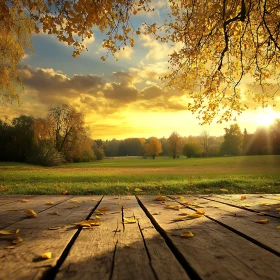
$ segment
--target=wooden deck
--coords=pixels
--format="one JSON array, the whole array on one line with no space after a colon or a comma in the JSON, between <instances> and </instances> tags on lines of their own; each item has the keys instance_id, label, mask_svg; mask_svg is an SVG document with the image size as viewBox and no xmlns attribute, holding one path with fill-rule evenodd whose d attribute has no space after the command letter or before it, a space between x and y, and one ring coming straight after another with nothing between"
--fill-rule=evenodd
<instances>
[{"instance_id":1,"label":"wooden deck","mask_svg":"<svg viewBox=\"0 0 280 280\"><path fill-rule=\"evenodd\" d=\"M241 199L241 195L189 196L179 197L173 196L159 197L166 201L156 201L154 196L74 196L0 196L0 279L116 279L159 279L173 279L177 280L194 279L280 279L280 194L275 195L246 195L246 199ZM36 218L28 218L24 210L31 209L38 214ZM47 252L52 252L52 257L48 259L41 256ZM92 220L84 223L84 227L74 224L85 220ZM180 235L190 235L194 237L185 237ZM263 211L266 215L259 215Z\"/></svg>"}]
</instances>

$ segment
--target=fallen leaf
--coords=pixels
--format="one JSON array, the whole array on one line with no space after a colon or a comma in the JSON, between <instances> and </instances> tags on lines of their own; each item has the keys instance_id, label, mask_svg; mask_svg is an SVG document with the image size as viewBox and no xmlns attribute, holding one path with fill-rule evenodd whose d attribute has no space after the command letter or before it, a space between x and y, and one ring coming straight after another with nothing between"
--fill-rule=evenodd
<instances>
[{"instance_id":1,"label":"fallen leaf","mask_svg":"<svg viewBox=\"0 0 280 280\"><path fill-rule=\"evenodd\" d=\"M185 231L181 234L180 235L181 237L188 238L194 237L193 233L189 231Z\"/></svg>"},{"instance_id":2,"label":"fallen leaf","mask_svg":"<svg viewBox=\"0 0 280 280\"><path fill-rule=\"evenodd\" d=\"M100 219L100 216L96 215L95 217L96 219Z\"/></svg>"},{"instance_id":3,"label":"fallen leaf","mask_svg":"<svg viewBox=\"0 0 280 280\"><path fill-rule=\"evenodd\" d=\"M30 200L25 199L23 199L19 201L26 203Z\"/></svg>"},{"instance_id":4,"label":"fallen leaf","mask_svg":"<svg viewBox=\"0 0 280 280\"><path fill-rule=\"evenodd\" d=\"M54 202L47 202L44 204L49 205L54 205Z\"/></svg>"},{"instance_id":5,"label":"fallen leaf","mask_svg":"<svg viewBox=\"0 0 280 280\"><path fill-rule=\"evenodd\" d=\"M66 190L64 190L60 193L63 195L68 195L70 193Z\"/></svg>"},{"instance_id":6,"label":"fallen leaf","mask_svg":"<svg viewBox=\"0 0 280 280\"><path fill-rule=\"evenodd\" d=\"M12 242L13 244L17 244L23 241L24 240L20 237L16 237Z\"/></svg>"},{"instance_id":7,"label":"fallen leaf","mask_svg":"<svg viewBox=\"0 0 280 280\"><path fill-rule=\"evenodd\" d=\"M264 212L260 212L256 214L262 216L263 216L267 214Z\"/></svg>"},{"instance_id":8,"label":"fallen leaf","mask_svg":"<svg viewBox=\"0 0 280 280\"><path fill-rule=\"evenodd\" d=\"M221 190L219 191L224 192L228 193L228 190L224 188L219 189Z\"/></svg>"},{"instance_id":9,"label":"fallen leaf","mask_svg":"<svg viewBox=\"0 0 280 280\"><path fill-rule=\"evenodd\" d=\"M267 219L263 219L261 220L255 220L256 223L265 224L269 222L269 220Z\"/></svg>"},{"instance_id":10,"label":"fallen leaf","mask_svg":"<svg viewBox=\"0 0 280 280\"><path fill-rule=\"evenodd\" d=\"M178 217L180 218L176 218L171 221L175 222L184 221L186 220L186 217Z\"/></svg>"},{"instance_id":11,"label":"fallen leaf","mask_svg":"<svg viewBox=\"0 0 280 280\"><path fill-rule=\"evenodd\" d=\"M126 224L135 223L138 221L134 218L124 218L124 222L122 223Z\"/></svg>"},{"instance_id":12,"label":"fallen leaf","mask_svg":"<svg viewBox=\"0 0 280 280\"><path fill-rule=\"evenodd\" d=\"M249 204L245 204L244 206L247 207L251 207L253 205Z\"/></svg>"},{"instance_id":13,"label":"fallen leaf","mask_svg":"<svg viewBox=\"0 0 280 280\"><path fill-rule=\"evenodd\" d=\"M194 219L202 217L203 215L195 213L191 213L193 214L189 214L187 217L187 218Z\"/></svg>"},{"instance_id":14,"label":"fallen leaf","mask_svg":"<svg viewBox=\"0 0 280 280\"><path fill-rule=\"evenodd\" d=\"M160 212L155 212L151 215L160 215L162 213Z\"/></svg>"},{"instance_id":15,"label":"fallen leaf","mask_svg":"<svg viewBox=\"0 0 280 280\"><path fill-rule=\"evenodd\" d=\"M9 246L5 247L5 249L14 249L16 247L14 246Z\"/></svg>"},{"instance_id":16,"label":"fallen leaf","mask_svg":"<svg viewBox=\"0 0 280 280\"><path fill-rule=\"evenodd\" d=\"M15 229L17 230L0 230L0 235L8 235L17 234L19 231L19 229Z\"/></svg>"},{"instance_id":17,"label":"fallen leaf","mask_svg":"<svg viewBox=\"0 0 280 280\"><path fill-rule=\"evenodd\" d=\"M161 195L157 195L154 199L156 201L166 201L166 197L165 197Z\"/></svg>"},{"instance_id":18,"label":"fallen leaf","mask_svg":"<svg viewBox=\"0 0 280 280\"><path fill-rule=\"evenodd\" d=\"M76 206L70 206L64 207L67 209L71 209L78 208L80 206L78 205Z\"/></svg>"},{"instance_id":19,"label":"fallen leaf","mask_svg":"<svg viewBox=\"0 0 280 280\"><path fill-rule=\"evenodd\" d=\"M135 188L134 191L137 192L142 192L142 189L140 188Z\"/></svg>"},{"instance_id":20,"label":"fallen leaf","mask_svg":"<svg viewBox=\"0 0 280 280\"><path fill-rule=\"evenodd\" d=\"M61 228L62 227L50 227L47 229L52 230L57 230Z\"/></svg>"},{"instance_id":21,"label":"fallen leaf","mask_svg":"<svg viewBox=\"0 0 280 280\"><path fill-rule=\"evenodd\" d=\"M244 200L248 197L245 196L241 196L241 200Z\"/></svg>"},{"instance_id":22,"label":"fallen leaf","mask_svg":"<svg viewBox=\"0 0 280 280\"><path fill-rule=\"evenodd\" d=\"M196 210L196 213L202 215L206 214L205 213L205 211L203 210Z\"/></svg>"},{"instance_id":23,"label":"fallen leaf","mask_svg":"<svg viewBox=\"0 0 280 280\"><path fill-rule=\"evenodd\" d=\"M31 209L28 209L24 210L24 211L27 216L28 217L33 218L37 217L37 213L33 210Z\"/></svg>"},{"instance_id":24,"label":"fallen leaf","mask_svg":"<svg viewBox=\"0 0 280 280\"><path fill-rule=\"evenodd\" d=\"M182 212L177 215L184 216L188 216L190 214L186 212Z\"/></svg>"},{"instance_id":25,"label":"fallen leaf","mask_svg":"<svg viewBox=\"0 0 280 280\"><path fill-rule=\"evenodd\" d=\"M131 198L127 197L126 196L125 200L131 200Z\"/></svg>"},{"instance_id":26,"label":"fallen leaf","mask_svg":"<svg viewBox=\"0 0 280 280\"><path fill-rule=\"evenodd\" d=\"M105 207L99 208L95 211L106 212L104 211L109 211L109 210L108 206L103 206Z\"/></svg>"},{"instance_id":27,"label":"fallen leaf","mask_svg":"<svg viewBox=\"0 0 280 280\"><path fill-rule=\"evenodd\" d=\"M183 208L183 206L175 205L166 205L165 208L170 209L176 210L179 211L179 209Z\"/></svg>"},{"instance_id":28,"label":"fallen leaf","mask_svg":"<svg viewBox=\"0 0 280 280\"><path fill-rule=\"evenodd\" d=\"M58 212L50 212L47 214L52 215L59 215Z\"/></svg>"},{"instance_id":29,"label":"fallen leaf","mask_svg":"<svg viewBox=\"0 0 280 280\"><path fill-rule=\"evenodd\" d=\"M46 252L40 256L42 257L40 258L45 259L51 259L52 257L52 252Z\"/></svg>"},{"instance_id":30,"label":"fallen leaf","mask_svg":"<svg viewBox=\"0 0 280 280\"><path fill-rule=\"evenodd\" d=\"M83 220L85 221L81 221L77 223L75 223L75 225L85 227L99 226L102 224L98 221L92 220Z\"/></svg>"}]
</instances>

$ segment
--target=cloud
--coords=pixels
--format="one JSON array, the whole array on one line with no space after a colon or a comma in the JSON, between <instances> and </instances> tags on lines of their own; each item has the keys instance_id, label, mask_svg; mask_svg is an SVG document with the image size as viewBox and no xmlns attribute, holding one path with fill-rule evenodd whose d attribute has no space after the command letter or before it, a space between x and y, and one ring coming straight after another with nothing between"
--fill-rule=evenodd
<instances>
[{"instance_id":1,"label":"cloud","mask_svg":"<svg viewBox=\"0 0 280 280\"><path fill-rule=\"evenodd\" d=\"M121 58L126 59L131 59L132 57L132 55L134 52L133 48L128 46L126 46L122 48L121 47L120 51L119 51L115 54L116 58L121 59Z\"/></svg>"}]
</instances>

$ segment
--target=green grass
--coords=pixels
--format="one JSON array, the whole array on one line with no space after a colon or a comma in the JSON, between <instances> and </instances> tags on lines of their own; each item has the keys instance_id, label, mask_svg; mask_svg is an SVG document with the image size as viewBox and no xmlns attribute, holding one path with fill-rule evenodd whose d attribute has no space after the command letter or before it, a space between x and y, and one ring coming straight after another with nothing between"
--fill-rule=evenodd
<instances>
[{"instance_id":1,"label":"green grass","mask_svg":"<svg viewBox=\"0 0 280 280\"><path fill-rule=\"evenodd\" d=\"M251 156L249 157L235 157L192 159L181 158L176 160L166 157L159 157L154 160L134 157L127 157L110 159L89 163L76 163L64 165L60 167L50 168L17 163L0 163L0 194L61 194L65 189L71 194L135 194L134 188L142 188L141 194L187 194L222 193L221 189L227 189L229 193L280 193L280 156Z\"/></svg>"}]
</instances>

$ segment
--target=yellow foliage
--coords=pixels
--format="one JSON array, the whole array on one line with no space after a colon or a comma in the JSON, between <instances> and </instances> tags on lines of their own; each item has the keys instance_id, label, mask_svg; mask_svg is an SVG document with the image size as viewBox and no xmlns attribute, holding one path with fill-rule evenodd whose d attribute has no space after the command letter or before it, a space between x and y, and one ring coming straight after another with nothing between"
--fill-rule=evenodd
<instances>
[{"instance_id":1,"label":"yellow foliage","mask_svg":"<svg viewBox=\"0 0 280 280\"><path fill-rule=\"evenodd\" d=\"M24 211L27 217L33 218L37 217L37 213L33 210L31 209L28 209L24 210Z\"/></svg>"},{"instance_id":2,"label":"yellow foliage","mask_svg":"<svg viewBox=\"0 0 280 280\"><path fill-rule=\"evenodd\" d=\"M41 257L43 259L51 259L52 257L52 252L46 252L42 254Z\"/></svg>"}]
</instances>

